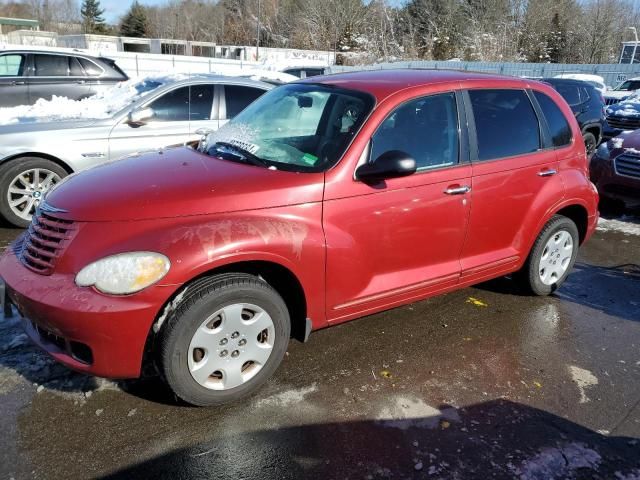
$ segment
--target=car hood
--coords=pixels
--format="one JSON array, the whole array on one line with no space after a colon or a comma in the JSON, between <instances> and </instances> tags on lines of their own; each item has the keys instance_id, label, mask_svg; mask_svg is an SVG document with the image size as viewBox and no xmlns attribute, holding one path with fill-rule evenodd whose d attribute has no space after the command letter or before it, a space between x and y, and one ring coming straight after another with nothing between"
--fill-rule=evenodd
<instances>
[{"instance_id":1,"label":"car hood","mask_svg":"<svg viewBox=\"0 0 640 480\"><path fill-rule=\"evenodd\" d=\"M626 116L635 117L640 115L640 103L637 99L633 101L624 101L607 107L606 110L607 115Z\"/></svg>"},{"instance_id":2,"label":"car hood","mask_svg":"<svg viewBox=\"0 0 640 480\"><path fill-rule=\"evenodd\" d=\"M74 221L123 221L211 214L273 207L322 201L324 174L287 172L228 161L206 155L186 147L178 147L104 164L68 177L46 196L46 208L61 210L57 215Z\"/></svg>"},{"instance_id":3,"label":"car hood","mask_svg":"<svg viewBox=\"0 0 640 480\"><path fill-rule=\"evenodd\" d=\"M613 91L609 90L604 93L604 97L606 98L619 99L625 98L633 94L635 92L631 91Z\"/></svg>"}]
</instances>

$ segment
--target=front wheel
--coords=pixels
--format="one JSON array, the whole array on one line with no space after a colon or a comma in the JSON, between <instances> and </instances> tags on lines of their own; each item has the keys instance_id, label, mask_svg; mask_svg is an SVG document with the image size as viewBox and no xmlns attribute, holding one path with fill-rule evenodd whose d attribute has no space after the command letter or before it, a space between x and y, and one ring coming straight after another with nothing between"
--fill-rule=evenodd
<instances>
[{"instance_id":1,"label":"front wheel","mask_svg":"<svg viewBox=\"0 0 640 480\"><path fill-rule=\"evenodd\" d=\"M594 134L590 132L586 132L583 134L583 138L585 145L587 156L589 157L595 153L597 146L597 140Z\"/></svg>"},{"instance_id":2,"label":"front wheel","mask_svg":"<svg viewBox=\"0 0 640 480\"><path fill-rule=\"evenodd\" d=\"M161 332L161 339L159 347L159 366L166 381L174 393L185 402L199 406L212 406L234 401L249 395L259 388L275 371L281 362L287 348L290 334L290 319L286 304L277 292L259 277L245 274L227 274L203 279L188 287L182 300L166 321L166 325Z\"/></svg>"},{"instance_id":3,"label":"front wheel","mask_svg":"<svg viewBox=\"0 0 640 480\"><path fill-rule=\"evenodd\" d=\"M49 189L67 175L66 171L59 165L49 160L35 157L25 157L9 161L0 170L0 214L10 223L19 227L28 227L34 212Z\"/></svg>"},{"instance_id":4,"label":"front wheel","mask_svg":"<svg viewBox=\"0 0 640 480\"><path fill-rule=\"evenodd\" d=\"M515 275L516 279L525 290L533 294L542 296L550 294L558 288L566 279L575 262L577 255L579 243L579 237L577 227L571 219L560 215L555 215L545 226L538 236L522 269Z\"/></svg>"}]
</instances>

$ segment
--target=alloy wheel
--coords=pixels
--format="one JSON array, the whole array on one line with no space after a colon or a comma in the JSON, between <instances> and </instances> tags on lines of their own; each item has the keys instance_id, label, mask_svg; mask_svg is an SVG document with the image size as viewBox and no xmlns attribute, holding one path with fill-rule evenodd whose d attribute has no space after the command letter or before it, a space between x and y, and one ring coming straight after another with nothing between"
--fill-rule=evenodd
<instances>
[{"instance_id":1,"label":"alloy wheel","mask_svg":"<svg viewBox=\"0 0 640 480\"><path fill-rule=\"evenodd\" d=\"M29 220L42 200L47 191L54 185L60 181L61 177L56 173L47 169L41 168L34 168L19 173L11 182L7 194L8 205L14 214L23 219Z\"/></svg>"}]
</instances>

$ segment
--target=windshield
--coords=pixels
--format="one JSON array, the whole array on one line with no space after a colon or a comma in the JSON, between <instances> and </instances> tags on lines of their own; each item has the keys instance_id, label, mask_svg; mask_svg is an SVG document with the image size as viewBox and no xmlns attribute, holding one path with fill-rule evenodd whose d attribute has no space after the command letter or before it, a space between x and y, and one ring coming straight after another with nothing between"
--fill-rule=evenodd
<instances>
[{"instance_id":1,"label":"windshield","mask_svg":"<svg viewBox=\"0 0 640 480\"><path fill-rule=\"evenodd\" d=\"M637 81L626 81L621 84L617 87L614 89L617 91L627 91L636 90L640 89L640 81L636 80Z\"/></svg>"},{"instance_id":2,"label":"windshield","mask_svg":"<svg viewBox=\"0 0 640 480\"><path fill-rule=\"evenodd\" d=\"M258 99L220 129L208 135L202 149L210 155L283 170L317 172L325 170L339 161L373 107L374 99L365 93L317 84L288 84L270 91Z\"/></svg>"}]
</instances>

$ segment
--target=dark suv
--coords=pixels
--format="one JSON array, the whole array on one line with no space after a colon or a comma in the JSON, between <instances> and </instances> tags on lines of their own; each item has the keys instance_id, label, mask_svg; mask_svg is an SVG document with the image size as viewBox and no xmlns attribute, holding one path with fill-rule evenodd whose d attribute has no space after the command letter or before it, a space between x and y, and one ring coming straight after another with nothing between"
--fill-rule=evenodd
<instances>
[{"instance_id":1,"label":"dark suv","mask_svg":"<svg viewBox=\"0 0 640 480\"><path fill-rule=\"evenodd\" d=\"M588 155L594 154L595 150L602 138L604 123L604 112L605 102L601 93L589 83L580 80L568 79L549 78L543 80L557 90L570 106L576 118L581 129Z\"/></svg>"},{"instance_id":2,"label":"dark suv","mask_svg":"<svg viewBox=\"0 0 640 480\"><path fill-rule=\"evenodd\" d=\"M19 105L32 105L40 98L51 99L53 95L76 99L85 98L94 95L104 88L118 82L128 80L128 76L111 59L85 55L79 52L63 52L24 50L5 50L0 53L0 107L9 107Z\"/></svg>"}]
</instances>

